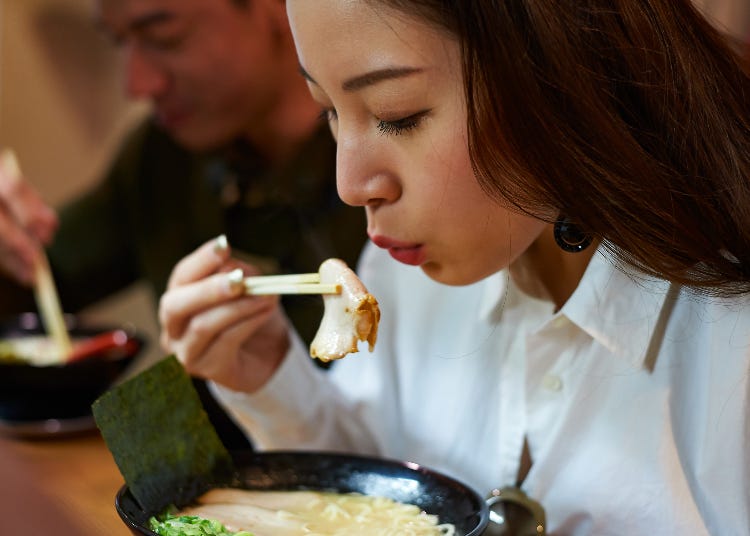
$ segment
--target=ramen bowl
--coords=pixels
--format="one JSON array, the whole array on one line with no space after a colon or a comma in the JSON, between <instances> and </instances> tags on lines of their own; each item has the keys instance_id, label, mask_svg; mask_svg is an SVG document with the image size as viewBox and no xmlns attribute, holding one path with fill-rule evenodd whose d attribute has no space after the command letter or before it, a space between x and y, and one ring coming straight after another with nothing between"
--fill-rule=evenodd
<instances>
[{"instance_id":1,"label":"ramen bowl","mask_svg":"<svg viewBox=\"0 0 750 536\"><path fill-rule=\"evenodd\" d=\"M40 366L31 364L23 360L0 360L0 431L13 435L32 436L79 431L95 428L91 412L91 403L116 381L137 356L144 344L141 338L123 329L123 335L117 345L95 353L75 362ZM34 313L25 313L5 320L0 325L0 340L20 340L43 336L45 332L39 317ZM99 326L82 324L75 316L66 315L65 320L72 340L86 339L116 330L114 326Z\"/></svg>"},{"instance_id":2,"label":"ramen bowl","mask_svg":"<svg viewBox=\"0 0 750 536\"><path fill-rule=\"evenodd\" d=\"M483 533L489 519L488 507L483 499L472 489L459 481L414 463L369 457L327 453L282 451L258 453L245 451L233 453L236 470L231 486L245 489L275 491L321 491L341 493L358 493L366 495L386 497L402 503L414 504L429 514L438 515L440 523L450 523L456 526L456 536L477 536ZM123 486L117 494L115 504L118 514L135 536L158 536L148 528L148 520L159 513L142 509L127 487Z\"/></svg>"}]
</instances>

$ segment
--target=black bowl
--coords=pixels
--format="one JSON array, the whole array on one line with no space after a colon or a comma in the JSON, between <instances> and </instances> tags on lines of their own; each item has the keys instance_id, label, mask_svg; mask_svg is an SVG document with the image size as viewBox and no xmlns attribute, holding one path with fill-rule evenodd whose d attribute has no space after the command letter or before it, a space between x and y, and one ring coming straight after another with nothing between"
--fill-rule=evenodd
<instances>
[{"instance_id":1,"label":"black bowl","mask_svg":"<svg viewBox=\"0 0 750 536\"><path fill-rule=\"evenodd\" d=\"M440 521L455 524L458 536L477 536L483 533L489 519L488 506L475 491L456 480L414 463L351 455L310 452L289 452L285 451L257 453L244 451L234 453L233 457L237 471L232 486L255 490L314 490L344 493L353 492L387 497L397 501L416 505L428 513L439 516ZM120 517L136 536L158 536L148 528L148 519L159 512L144 511L127 488L123 486L116 495L115 505Z\"/></svg>"},{"instance_id":2,"label":"black bowl","mask_svg":"<svg viewBox=\"0 0 750 536\"><path fill-rule=\"evenodd\" d=\"M128 338L121 347L73 363L47 366L35 366L20 362L0 362L0 423L4 431L32 432L43 423L49 433L65 427L59 423L93 423L91 416L91 405L130 365L144 345L142 339L128 332ZM36 313L25 313L0 322L0 339L37 335L46 333ZM67 315L65 319L71 337L90 337L120 328L109 326L81 325L74 316Z\"/></svg>"}]
</instances>

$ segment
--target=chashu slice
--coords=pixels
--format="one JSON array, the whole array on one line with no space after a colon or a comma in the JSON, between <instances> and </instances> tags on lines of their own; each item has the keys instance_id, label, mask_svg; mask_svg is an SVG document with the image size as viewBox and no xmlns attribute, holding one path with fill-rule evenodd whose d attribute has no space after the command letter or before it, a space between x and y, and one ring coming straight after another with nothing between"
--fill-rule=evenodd
<instances>
[{"instance_id":1,"label":"chashu slice","mask_svg":"<svg viewBox=\"0 0 750 536\"><path fill-rule=\"evenodd\" d=\"M349 353L358 352L358 341L368 341L369 351L373 350L376 340L380 312L377 301L368 291L353 271L341 259L328 259L321 264L319 271L320 283L341 285L341 294L323 294L325 311L320 326L310 347L311 356L325 362L343 357Z\"/></svg>"}]
</instances>

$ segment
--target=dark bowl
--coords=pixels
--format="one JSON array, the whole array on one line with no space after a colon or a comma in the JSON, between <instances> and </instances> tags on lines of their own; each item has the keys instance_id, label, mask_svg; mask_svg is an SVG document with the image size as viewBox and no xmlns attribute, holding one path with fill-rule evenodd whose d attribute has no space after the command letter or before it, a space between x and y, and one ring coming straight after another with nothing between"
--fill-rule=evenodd
<instances>
[{"instance_id":1,"label":"dark bowl","mask_svg":"<svg viewBox=\"0 0 750 536\"><path fill-rule=\"evenodd\" d=\"M274 452L256 453L244 451L234 453L233 457L237 471L232 486L255 490L312 490L344 493L353 492L387 497L397 501L416 505L429 514L438 515L441 523L453 523L456 527L458 536L477 536L483 533L489 519L488 507L483 499L472 489L456 480L414 463L360 456L310 452ZM121 518L135 536L158 536L147 528L149 518L159 512L144 511L127 488L123 485L116 497L115 506Z\"/></svg>"},{"instance_id":2,"label":"dark bowl","mask_svg":"<svg viewBox=\"0 0 750 536\"><path fill-rule=\"evenodd\" d=\"M49 432L60 429L59 423L87 422L92 424L91 405L125 370L133 361L144 345L142 338L126 331L127 337L122 346L73 363L47 366L36 366L20 362L0 362L0 422L4 430L32 431L43 422ZM0 322L0 339L4 339L45 334L44 329L36 313L25 313ZM68 315L65 319L72 338L93 336L120 328L109 326L80 325L75 316ZM58 427L50 426L50 422L58 422Z\"/></svg>"}]
</instances>

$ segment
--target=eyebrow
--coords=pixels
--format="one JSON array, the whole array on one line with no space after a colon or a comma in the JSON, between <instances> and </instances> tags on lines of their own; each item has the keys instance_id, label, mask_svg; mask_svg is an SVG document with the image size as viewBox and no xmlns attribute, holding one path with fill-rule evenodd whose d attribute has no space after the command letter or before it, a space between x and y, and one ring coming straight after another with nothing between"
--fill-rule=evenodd
<instances>
[{"instance_id":1,"label":"eyebrow","mask_svg":"<svg viewBox=\"0 0 750 536\"><path fill-rule=\"evenodd\" d=\"M371 86L383 81L407 77L419 73L423 72L423 69L414 67L389 67L368 72L361 75L358 75L343 82L341 87L344 91L351 92L360 90L366 87ZM300 71L303 77L309 81L318 85L318 83L308 74L304 68L300 66Z\"/></svg>"},{"instance_id":2,"label":"eyebrow","mask_svg":"<svg viewBox=\"0 0 750 536\"><path fill-rule=\"evenodd\" d=\"M123 34L129 32L136 32L143 31L153 26L168 22L174 18L174 14L167 11L154 11L137 17L133 20L128 22L126 30L120 33L114 34L114 38L119 38ZM113 32L102 19L95 20L95 25L106 34L113 34Z\"/></svg>"},{"instance_id":3,"label":"eyebrow","mask_svg":"<svg viewBox=\"0 0 750 536\"><path fill-rule=\"evenodd\" d=\"M129 25L129 29L133 31L141 31L149 27L170 21L174 18L173 14L167 11L155 11L144 15L133 20Z\"/></svg>"}]
</instances>

